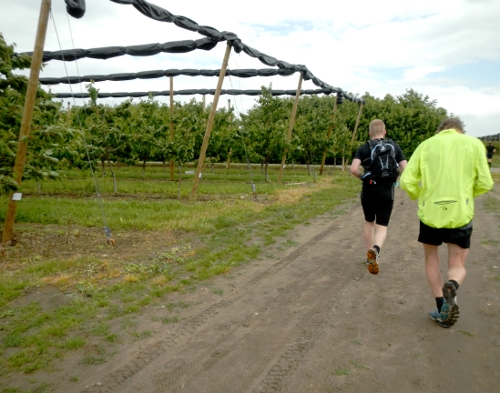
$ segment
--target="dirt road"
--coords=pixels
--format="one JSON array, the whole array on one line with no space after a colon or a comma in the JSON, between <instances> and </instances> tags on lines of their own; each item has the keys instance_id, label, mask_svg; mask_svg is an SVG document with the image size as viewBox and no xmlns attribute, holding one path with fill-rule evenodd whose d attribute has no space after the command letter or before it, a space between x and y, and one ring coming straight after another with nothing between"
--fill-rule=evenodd
<instances>
[{"instance_id":1,"label":"dirt road","mask_svg":"<svg viewBox=\"0 0 500 393\"><path fill-rule=\"evenodd\" d=\"M143 316L137 330L148 329L154 332L150 338L128 345L120 345L111 360L102 365L81 365L76 357L63 360L47 378L56 392L95 393L179 392L204 393L271 392L471 392L494 393L500 390L500 231L499 222L500 188L497 184L493 192L477 199L473 244L468 259L468 277L457 293L462 316L452 329L440 328L426 316L435 304L424 275L422 248L416 240L418 228L415 204L399 189L388 238L381 255L381 270L378 276L370 275L366 269L361 233L363 222L361 206L353 201L338 218L321 217L291 233L287 240L296 246L280 251L279 245L265 253L265 258L234 270L228 277L220 277L190 293L172 295L170 301L177 306L178 323L165 324L157 320L168 314L165 306L156 307ZM491 206L496 206L496 212L490 212ZM57 374L58 382L51 381Z\"/></svg>"}]
</instances>

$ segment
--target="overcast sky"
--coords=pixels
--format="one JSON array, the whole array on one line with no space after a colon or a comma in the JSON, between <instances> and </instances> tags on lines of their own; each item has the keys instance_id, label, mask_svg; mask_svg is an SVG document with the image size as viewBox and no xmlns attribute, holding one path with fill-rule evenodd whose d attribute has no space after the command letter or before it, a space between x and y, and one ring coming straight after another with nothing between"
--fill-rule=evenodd
<instances>
[{"instance_id":1,"label":"overcast sky","mask_svg":"<svg viewBox=\"0 0 500 393\"><path fill-rule=\"evenodd\" d=\"M359 0L355 1L295 0L255 0L244 2L193 0L187 1L149 0L174 14L185 16L200 24L235 33L245 44L280 60L295 64L303 64L322 81L354 94L362 95L366 92L381 98L387 94L400 95L410 88L434 100L449 112L462 117L468 134L475 136L493 135L500 132L500 0ZM122 46L198 39L203 37L170 23L158 22L148 18L129 5L122 5L106 0L86 0L87 12L82 19L74 19L66 14L64 0L52 0L52 16L48 27L45 50ZM68 75L104 74L178 68L216 69L221 67L225 46L221 43L211 51L196 50L187 54L161 54L149 57L123 56L108 60L82 59L76 62L49 61L40 76L62 77ZM41 0L0 0L0 30L8 44L16 43L16 52L33 51ZM223 89L259 89L263 85L281 89L296 89L300 77L296 74L288 77L225 78ZM169 78L99 83L96 87L102 92L169 90ZM174 90L188 89L216 89L217 77L175 77ZM265 68L265 65L243 53L231 52L229 68ZM219 106L230 104L239 112L246 111L255 101L255 96L220 97ZM51 86L52 92L70 92L69 85ZM305 89L317 88L310 80L301 85ZM85 91L85 86L71 85L74 92ZM102 99L102 103L119 103L117 99ZM77 100L74 104L81 105L83 100Z\"/></svg>"}]
</instances>

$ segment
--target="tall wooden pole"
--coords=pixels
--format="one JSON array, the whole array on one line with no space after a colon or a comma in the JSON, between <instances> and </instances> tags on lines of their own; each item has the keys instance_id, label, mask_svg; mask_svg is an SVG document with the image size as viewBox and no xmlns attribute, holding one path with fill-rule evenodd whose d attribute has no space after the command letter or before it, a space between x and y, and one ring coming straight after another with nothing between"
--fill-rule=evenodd
<instances>
[{"instance_id":1,"label":"tall wooden pole","mask_svg":"<svg viewBox=\"0 0 500 393\"><path fill-rule=\"evenodd\" d=\"M38 86L39 75L43 57L43 52L49 15L51 7L51 0L42 0L34 49L32 59L27 91L20 131L19 141L14 168L14 174L16 182L21 185L25 164L28 138L30 133L34 107L36 99L36 94ZM2 237L2 244L8 243L12 242L14 221L16 212L16 205L17 201L13 199L13 194L12 190L9 195L9 200Z\"/></svg>"},{"instance_id":2,"label":"tall wooden pole","mask_svg":"<svg viewBox=\"0 0 500 393\"><path fill-rule=\"evenodd\" d=\"M355 125L351 142L351 146L353 144L356 136L357 131L359 124L362 111L363 107L363 103L361 103L358 114Z\"/></svg>"},{"instance_id":3,"label":"tall wooden pole","mask_svg":"<svg viewBox=\"0 0 500 393\"><path fill-rule=\"evenodd\" d=\"M333 122L335 118L336 111L337 105L337 98L335 98L333 110L332 115L332 120L331 118L332 123L329 127L327 135L327 139L330 139L331 136L333 131ZM321 176L323 172L324 166L326 159L328 148L326 148L323 154L320 168L319 175Z\"/></svg>"},{"instance_id":4,"label":"tall wooden pole","mask_svg":"<svg viewBox=\"0 0 500 393\"><path fill-rule=\"evenodd\" d=\"M230 146L227 159L226 168L229 169L231 164L232 146ZM228 109L227 107L228 113L228 122L231 126L232 121L232 117L230 113L231 107L230 103L230 99L228 99Z\"/></svg>"},{"instance_id":5,"label":"tall wooden pole","mask_svg":"<svg viewBox=\"0 0 500 393\"><path fill-rule=\"evenodd\" d=\"M216 91L214 97L212 105L202 146L195 175L193 187L191 195L192 199L195 196L206 155L206 152L214 120L220 94L226 71L231 50L231 46L230 42L227 42L226 52L224 57L220 72Z\"/></svg>"},{"instance_id":6,"label":"tall wooden pole","mask_svg":"<svg viewBox=\"0 0 500 393\"><path fill-rule=\"evenodd\" d=\"M299 100L300 97L301 87L303 76L301 72L300 75L298 86L296 93L294 104L293 108L288 132L286 141L287 145L291 139L292 132L295 121L296 114ZM278 177L278 182L281 182L282 177L286 160L287 153L289 149L285 146L284 152L282 158L280 169Z\"/></svg>"},{"instance_id":7,"label":"tall wooden pole","mask_svg":"<svg viewBox=\"0 0 500 393\"><path fill-rule=\"evenodd\" d=\"M174 127L173 118L174 110L173 89L173 78L171 75L170 80L170 142L174 142ZM173 182L174 179L174 161L172 158L170 161L170 177Z\"/></svg>"}]
</instances>

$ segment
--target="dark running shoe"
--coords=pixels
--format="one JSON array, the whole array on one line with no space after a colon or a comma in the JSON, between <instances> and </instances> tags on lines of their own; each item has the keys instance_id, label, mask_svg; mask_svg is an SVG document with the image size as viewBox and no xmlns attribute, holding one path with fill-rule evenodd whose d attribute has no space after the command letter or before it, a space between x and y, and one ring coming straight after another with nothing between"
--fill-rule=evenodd
<instances>
[{"instance_id":1,"label":"dark running shoe","mask_svg":"<svg viewBox=\"0 0 500 393\"><path fill-rule=\"evenodd\" d=\"M444 300L443 305L441 309L440 315L441 321L440 325L444 327L450 327L454 325L457 321L460 313L458 305L456 301L456 289L454 284L450 282L446 282L443 287L443 294Z\"/></svg>"},{"instance_id":2,"label":"dark running shoe","mask_svg":"<svg viewBox=\"0 0 500 393\"><path fill-rule=\"evenodd\" d=\"M370 273L375 275L379 273L379 254L376 249L372 248L367 251L367 266L368 270Z\"/></svg>"}]
</instances>

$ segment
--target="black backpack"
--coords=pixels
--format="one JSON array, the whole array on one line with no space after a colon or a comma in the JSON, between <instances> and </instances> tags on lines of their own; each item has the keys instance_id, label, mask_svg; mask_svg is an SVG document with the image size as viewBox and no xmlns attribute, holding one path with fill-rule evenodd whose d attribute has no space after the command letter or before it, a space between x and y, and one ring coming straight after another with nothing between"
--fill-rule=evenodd
<instances>
[{"instance_id":1,"label":"black backpack","mask_svg":"<svg viewBox=\"0 0 500 393\"><path fill-rule=\"evenodd\" d=\"M365 170L371 172L375 179L381 181L395 181L399 175L399 164L397 163L394 144L391 140L383 139L377 139L368 141L371 156L363 161L363 166Z\"/></svg>"}]
</instances>

